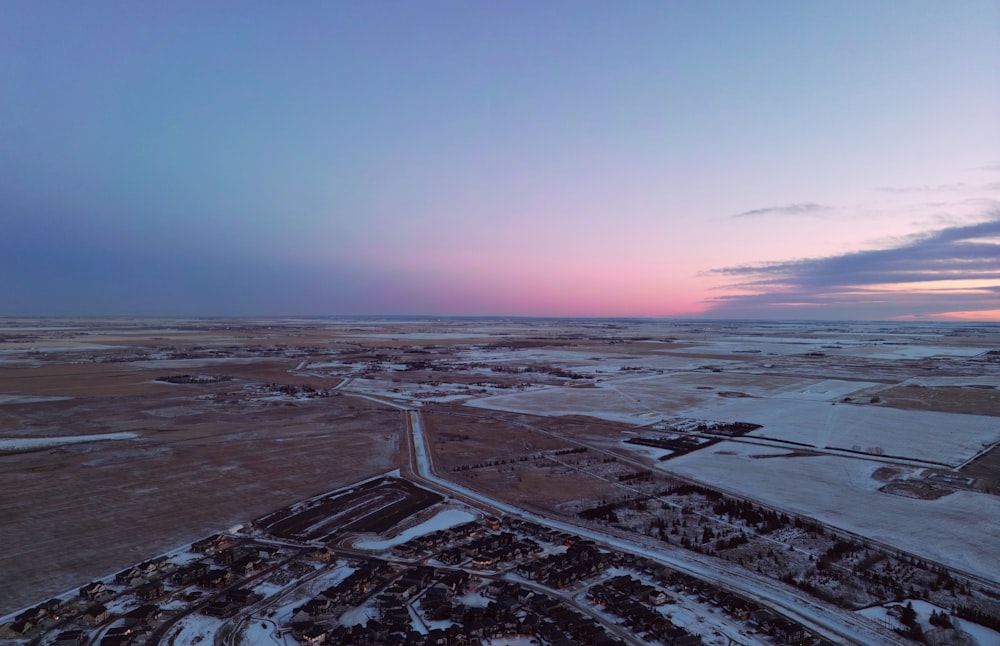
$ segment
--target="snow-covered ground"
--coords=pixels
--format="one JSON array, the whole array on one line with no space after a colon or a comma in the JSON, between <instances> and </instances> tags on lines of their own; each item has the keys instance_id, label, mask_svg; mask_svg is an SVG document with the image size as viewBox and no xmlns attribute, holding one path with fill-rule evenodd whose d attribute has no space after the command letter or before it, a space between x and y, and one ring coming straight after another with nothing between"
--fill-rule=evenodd
<instances>
[{"instance_id":1,"label":"snow-covered ground","mask_svg":"<svg viewBox=\"0 0 1000 646\"><path fill-rule=\"evenodd\" d=\"M384 397L397 399L404 398L411 400L442 403L452 401L459 401L473 397L481 397L485 393L505 392L505 390L487 383L477 384L440 383L428 384L397 382L385 379L357 378L351 381L351 391L357 393L364 393Z\"/></svg>"},{"instance_id":2,"label":"snow-covered ground","mask_svg":"<svg viewBox=\"0 0 1000 646\"><path fill-rule=\"evenodd\" d=\"M764 426L750 435L788 440L818 447L859 448L864 451L874 447L881 448L885 454L958 465L1000 439L1000 421L996 417L889 408L872 405L835 404L826 402L779 397L764 399L736 398L719 398L704 405L681 410L678 415L702 419L749 422Z\"/></svg>"},{"instance_id":3,"label":"snow-covered ground","mask_svg":"<svg viewBox=\"0 0 1000 646\"><path fill-rule=\"evenodd\" d=\"M342 614L338 619L339 624L346 626L365 624L372 619L379 619L379 613L376 608L365 605L349 609Z\"/></svg>"},{"instance_id":4,"label":"snow-covered ground","mask_svg":"<svg viewBox=\"0 0 1000 646\"><path fill-rule=\"evenodd\" d=\"M900 626L898 618L889 613L888 608L892 606L905 606L910 602L916 614L916 620L926 634L936 628L928 622L932 612L942 612L949 614L949 609L942 608L923 600L904 600L901 602L875 606L858 611L858 613L871 619L886 621L891 625ZM971 635L980 646L1000 646L1000 633L987 627L964 620L952 617L951 619L953 626Z\"/></svg>"},{"instance_id":5,"label":"snow-covered ground","mask_svg":"<svg viewBox=\"0 0 1000 646\"><path fill-rule=\"evenodd\" d=\"M354 543L353 547L366 550L381 551L403 543L415 537L424 535L435 531L447 529L468 522L476 520L476 516L468 511L460 509L446 509L440 511L431 518L405 530L394 538L383 540L364 540Z\"/></svg>"},{"instance_id":6,"label":"snow-covered ground","mask_svg":"<svg viewBox=\"0 0 1000 646\"><path fill-rule=\"evenodd\" d=\"M229 364L248 364L259 360L252 357L205 357L203 358L179 359L156 359L131 362L130 365L146 368L165 370L182 370L210 366L219 366Z\"/></svg>"},{"instance_id":7,"label":"snow-covered ground","mask_svg":"<svg viewBox=\"0 0 1000 646\"><path fill-rule=\"evenodd\" d=\"M247 622L246 627L242 639L242 643L253 646L257 646L271 644L276 644L280 646L287 644L296 644L295 638L278 637L278 626L273 620L266 618L255 618Z\"/></svg>"},{"instance_id":8,"label":"snow-covered ground","mask_svg":"<svg viewBox=\"0 0 1000 646\"><path fill-rule=\"evenodd\" d=\"M922 359L935 356L956 357L970 357L978 355L993 348L987 347L965 347L918 345L898 345L880 344L873 346L854 348L850 351L851 355L877 359Z\"/></svg>"},{"instance_id":9,"label":"snow-covered ground","mask_svg":"<svg viewBox=\"0 0 1000 646\"><path fill-rule=\"evenodd\" d=\"M622 392L599 386L598 388L579 389L568 387L555 387L529 392L494 396L468 401L467 405L485 409L552 416L575 415L591 416L607 420L642 425L653 423L662 419L663 415L657 410L627 397Z\"/></svg>"},{"instance_id":10,"label":"snow-covered ground","mask_svg":"<svg viewBox=\"0 0 1000 646\"><path fill-rule=\"evenodd\" d=\"M996 547L996 537L1000 535L1000 498L986 494L958 491L937 500L922 500L877 492L882 483L870 477L881 465L877 462L847 457L826 456L756 459L750 456L772 452L762 447L732 442L723 442L705 450L692 453L659 464L664 470L691 477L778 508L805 515L841 528L994 580L1000 580L1000 552Z\"/></svg>"},{"instance_id":11,"label":"snow-covered ground","mask_svg":"<svg viewBox=\"0 0 1000 646\"><path fill-rule=\"evenodd\" d=\"M753 423L764 426L752 435L802 443L821 448L827 447L859 450L880 449L884 454L958 465L1000 439L1000 422L996 417L900 409L868 404L836 403L848 394L875 385L870 382L762 378L718 376L719 387L706 386L715 375L669 375L616 380L585 389L565 387L499 395L470 401L468 405L481 408L555 416L576 414L641 425L673 417L681 417L728 422L737 421ZM718 392L737 389L748 397L719 397Z\"/></svg>"},{"instance_id":12,"label":"snow-covered ground","mask_svg":"<svg viewBox=\"0 0 1000 646\"><path fill-rule=\"evenodd\" d=\"M355 335L349 334L339 336L343 338L386 339L415 341L426 340L436 341L437 340L453 340L489 338L495 336L490 333L467 332L463 330L454 332L412 331L413 332L404 331L385 333L384 332L360 334Z\"/></svg>"},{"instance_id":13,"label":"snow-covered ground","mask_svg":"<svg viewBox=\"0 0 1000 646\"><path fill-rule=\"evenodd\" d=\"M102 351L116 349L122 349L126 346L121 346L97 344L84 343L73 345L49 345L48 342L40 341L32 341L30 345L14 348L0 349L0 353L5 354L32 353L37 352L42 354L56 352ZM59 341L59 343L65 343L65 341Z\"/></svg>"},{"instance_id":14,"label":"snow-covered ground","mask_svg":"<svg viewBox=\"0 0 1000 646\"><path fill-rule=\"evenodd\" d=\"M112 433L89 435L28 438L0 438L0 451L18 451L39 449L70 444L101 441L134 439L138 437L137 433L127 432Z\"/></svg>"},{"instance_id":15,"label":"snow-covered ground","mask_svg":"<svg viewBox=\"0 0 1000 646\"><path fill-rule=\"evenodd\" d=\"M193 614L185 617L169 630L165 638L165 643L180 644L196 644L201 643L208 644L212 643L216 632L223 624L224 620L197 614Z\"/></svg>"},{"instance_id":16,"label":"snow-covered ground","mask_svg":"<svg viewBox=\"0 0 1000 646\"><path fill-rule=\"evenodd\" d=\"M6 394L0 396L0 405L23 404L38 403L67 400L72 399L72 397L58 396L15 395Z\"/></svg>"}]
</instances>

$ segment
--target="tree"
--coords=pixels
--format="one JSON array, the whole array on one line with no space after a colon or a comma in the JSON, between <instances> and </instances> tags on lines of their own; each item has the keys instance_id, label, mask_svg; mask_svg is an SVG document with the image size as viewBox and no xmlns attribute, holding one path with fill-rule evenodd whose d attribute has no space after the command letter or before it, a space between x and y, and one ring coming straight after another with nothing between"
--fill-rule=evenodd
<instances>
[{"instance_id":1,"label":"tree","mask_svg":"<svg viewBox=\"0 0 1000 646\"><path fill-rule=\"evenodd\" d=\"M901 609L900 620L902 624L912 629L915 624L916 626L916 612L913 608L912 601L908 601L905 607Z\"/></svg>"}]
</instances>

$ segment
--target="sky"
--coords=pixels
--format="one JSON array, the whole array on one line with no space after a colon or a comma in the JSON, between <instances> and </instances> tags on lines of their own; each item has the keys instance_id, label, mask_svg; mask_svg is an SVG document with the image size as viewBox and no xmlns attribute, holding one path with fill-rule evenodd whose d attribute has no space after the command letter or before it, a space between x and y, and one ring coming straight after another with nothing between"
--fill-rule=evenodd
<instances>
[{"instance_id":1,"label":"sky","mask_svg":"<svg viewBox=\"0 0 1000 646\"><path fill-rule=\"evenodd\" d=\"M955 2L911 0L813 2L673 1L471 1L66 3L14 1L0 5L0 316L95 315L423 315L955 320L1000 320L1000 0Z\"/></svg>"}]
</instances>

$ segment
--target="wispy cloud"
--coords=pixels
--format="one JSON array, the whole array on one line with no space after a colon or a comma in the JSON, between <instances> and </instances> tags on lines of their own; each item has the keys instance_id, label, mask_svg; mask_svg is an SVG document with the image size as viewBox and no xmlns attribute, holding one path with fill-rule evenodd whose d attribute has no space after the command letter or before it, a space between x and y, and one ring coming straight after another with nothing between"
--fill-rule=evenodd
<instances>
[{"instance_id":1,"label":"wispy cloud","mask_svg":"<svg viewBox=\"0 0 1000 646\"><path fill-rule=\"evenodd\" d=\"M995 211L987 221L950 227L908 238L895 246L822 258L803 259L721 268L709 273L731 279L727 287L744 293L721 296L712 300L710 307L716 313L755 316L784 312L789 318L806 309L816 316L825 311L830 318L884 318L898 316L922 316L945 311L986 311L1000 309L1000 211Z\"/></svg>"},{"instance_id":2,"label":"wispy cloud","mask_svg":"<svg viewBox=\"0 0 1000 646\"><path fill-rule=\"evenodd\" d=\"M950 193L984 191L995 191L1000 189L1000 182L996 181L992 181L984 184L967 184L962 182L949 184L943 184L931 185L927 184L919 185L896 187L889 186L875 187L875 191L887 193L902 194L927 193Z\"/></svg>"},{"instance_id":3,"label":"wispy cloud","mask_svg":"<svg viewBox=\"0 0 1000 646\"><path fill-rule=\"evenodd\" d=\"M743 212L732 216L733 218L756 217L775 215L812 215L833 209L832 207L815 203L808 202L806 203L797 203L780 206L773 206L755 209Z\"/></svg>"},{"instance_id":4,"label":"wispy cloud","mask_svg":"<svg viewBox=\"0 0 1000 646\"><path fill-rule=\"evenodd\" d=\"M910 194L908 193L940 192L952 192L961 191L970 188L964 183L947 184L929 185L928 184L898 187L887 186L875 187L875 190L881 192Z\"/></svg>"}]
</instances>

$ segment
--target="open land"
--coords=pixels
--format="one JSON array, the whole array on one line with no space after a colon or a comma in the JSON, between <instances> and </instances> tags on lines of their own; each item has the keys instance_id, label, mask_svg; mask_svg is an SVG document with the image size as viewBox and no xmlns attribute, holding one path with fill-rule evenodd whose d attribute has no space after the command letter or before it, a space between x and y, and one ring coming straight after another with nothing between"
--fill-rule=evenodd
<instances>
[{"instance_id":1,"label":"open land","mask_svg":"<svg viewBox=\"0 0 1000 646\"><path fill-rule=\"evenodd\" d=\"M230 527L255 528L241 539L283 544L282 583L258 583L276 630L291 626L294 605L315 597L314 575L328 587L362 567L351 544L388 547L412 566L476 567L503 581L540 573L525 564L529 548L498 570L473 549L451 564L440 559L459 542L419 555L392 538L409 527L434 528L436 518L513 517L604 541L598 560L602 574L560 601L575 606L604 604L594 586L684 585L632 565L628 558L653 557L681 572L708 577L786 614L801 596L826 609L793 618L809 627L809 638L857 641L866 628L831 630L830 608L880 607L906 596L990 615L1000 596L1000 458L1000 326L866 323L724 323L703 321L326 319L222 320L0 320L0 542L0 614L6 614ZM172 598L178 615L138 643L255 643L250 621L239 625L204 616L202 602L181 602L179 588ZM738 618L697 630L709 610L676 608L669 623L709 643L784 643ZM644 633L604 608L592 617L612 641ZM331 638L337 625L386 614L359 601L333 623L311 622ZM291 547L333 549L329 568L295 569L302 556ZM462 620L435 624L416 603L411 629L451 628ZM399 563L377 574L387 586L402 573ZM534 528L505 540L543 542ZM870 620L837 615L845 626ZM556 579L539 584L550 592L561 588ZM566 548L552 543L542 551L561 554ZM659 632L645 640L671 643Z\"/></svg>"}]
</instances>

